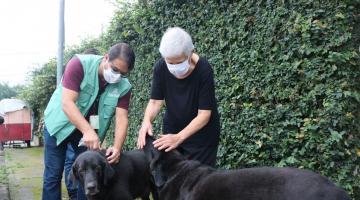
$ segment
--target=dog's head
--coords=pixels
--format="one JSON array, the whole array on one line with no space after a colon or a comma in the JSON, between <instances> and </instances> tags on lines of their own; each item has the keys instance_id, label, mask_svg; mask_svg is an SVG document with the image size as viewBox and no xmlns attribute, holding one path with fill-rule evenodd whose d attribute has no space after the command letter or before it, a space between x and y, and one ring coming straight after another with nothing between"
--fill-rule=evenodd
<instances>
[{"instance_id":1,"label":"dog's head","mask_svg":"<svg viewBox=\"0 0 360 200\"><path fill-rule=\"evenodd\" d=\"M78 180L84 188L85 194L89 197L97 195L100 191L102 187L107 185L116 172L114 170L107 161L106 157L104 152L95 151L89 150L79 155L74 162L70 171L69 178L73 181L73 185L77 185L76 184Z\"/></svg>"},{"instance_id":2,"label":"dog's head","mask_svg":"<svg viewBox=\"0 0 360 200\"><path fill-rule=\"evenodd\" d=\"M146 136L146 144L144 148L144 151L148 160L150 164L150 167L151 173L154 179L155 185L160 188L164 185L168 178L172 176L176 171L176 164L186 159L176 150L173 150L169 152L161 151L160 151L153 146L154 138L150 136Z\"/></svg>"}]
</instances>

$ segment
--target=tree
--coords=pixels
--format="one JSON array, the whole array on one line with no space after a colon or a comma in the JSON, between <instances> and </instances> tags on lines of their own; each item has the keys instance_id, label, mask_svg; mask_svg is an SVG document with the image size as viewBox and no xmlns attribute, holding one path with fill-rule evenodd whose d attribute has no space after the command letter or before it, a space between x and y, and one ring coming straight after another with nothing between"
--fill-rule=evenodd
<instances>
[{"instance_id":1,"label":"tree","mask_svg":"<svg viewBox=\"0 0 360 200\"><path fill-rule=\"evenodd\" d=\"M33 70L30 74L30 84L24 87L19 91L18 98L25 100L33 111L35 116L39 120L42 116L42 114L56 86L56 59L52 59L41 68Z\"/></svg>"},{"instance_id":2,"label":"tree","mask_svg":"<svg viewBox=\"0 0 360 200\"><path fill-rule=\"evenodd\" d=\"M16 88L14 87L9 86L7 83L0 83L0 100L2 99L15 97L17 93Z\"/></svg>"}]
</instances>

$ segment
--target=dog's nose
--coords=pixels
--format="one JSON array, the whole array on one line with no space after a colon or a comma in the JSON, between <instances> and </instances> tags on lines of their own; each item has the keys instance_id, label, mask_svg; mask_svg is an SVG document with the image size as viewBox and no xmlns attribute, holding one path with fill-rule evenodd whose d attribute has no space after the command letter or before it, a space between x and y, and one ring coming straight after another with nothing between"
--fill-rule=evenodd
<instances>
[{"instance_id":1,"label":"dog's nose","mask_svg":"<svg viewBox=\"0 0 360 200\"><path fill-rule=\"evenodd\" d=\"M95 182L89 182L89 184L88 182L86 186L87 190L92 191L96 188L96 186Z\"/></svg>"}]
</instances>

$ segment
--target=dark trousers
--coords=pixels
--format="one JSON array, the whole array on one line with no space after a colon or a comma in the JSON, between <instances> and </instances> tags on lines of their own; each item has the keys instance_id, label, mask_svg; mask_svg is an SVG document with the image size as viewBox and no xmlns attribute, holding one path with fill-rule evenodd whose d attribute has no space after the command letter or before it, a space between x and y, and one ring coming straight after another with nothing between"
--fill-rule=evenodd
<instances>
[{"instance_id":1,"label":"dark trousers","mask_svg":"<svg viewBox=\"0 0 360 200\"><path fill-rule=\"evenodd\" d=\"M61 200L61 181L64 168L67 148L67 145L70 143L74 151L76 157L82 152L86 151L86 147L78 147L78 143L82 136L80 133L75 132L65 139L62 143L57 146L56 143L56 139L54 136L50 136L45 126L44 131L45 146L44 159L44 164L45 166L43 180L43 187L42 200ZM85 194L81 188L82 187L78 187L77 199L82 200L86 200Z\"/></svg>"},{"instance_id":2,"label":"dark trousers","mask_svg":"<svg viewBox=\"0 0 360 200\"><path fill-rule=\"evenodd\" d=\"M218 145L215 145L211 146L206 146L202 147L194 146L181 146L176 149L187 158L187 159L200 161L203 164L213 167L215 167L216 163L216 157L218 149Z\"/></svg>"},{"instance_id":3,"label":"dark trousers","mask_svg":"<svg viewBox=\"0 0 360 200\"><path fill-rule=\"evenodd\" d=\"M73 185L72 181L68 178L73 164L75 160L75 153L70 142L69 144L68 142L67 146L65 163L64 168L64 175L65 183L68 193L70 200L77 199L77 186Z\"/></svg>"}]
</instances>

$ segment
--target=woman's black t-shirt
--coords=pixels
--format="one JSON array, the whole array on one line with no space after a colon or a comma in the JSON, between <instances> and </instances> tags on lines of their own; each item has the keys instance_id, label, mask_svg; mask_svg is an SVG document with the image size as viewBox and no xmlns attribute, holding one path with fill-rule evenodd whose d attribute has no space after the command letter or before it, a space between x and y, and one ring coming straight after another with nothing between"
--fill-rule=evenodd
<instances>
[{"instance_id":1,"label":"woman's black t-shirt","mask_svg":"<svg viewBox=\"0 0 360 200\"><path fill-rule=\"evenodd\" d=\"M166 110L163 119L163 133L178 133L183 129L197 116L198 110L211 110L211 117L208 123L204 127L187 139L181 146L194 147L198 146L199 147L217 145L219 141L220 125L215 94L213 71L211 66L206 59L200 57L192 73L187 77L183 79L177 79L168 69L165 61L163 58L157 61L157 62L154 66L151 93L151 99L160 100L165 100Z\"/></svg>"}]
</instances>

